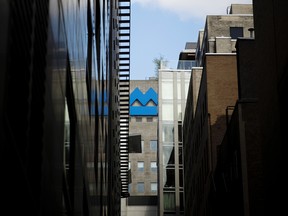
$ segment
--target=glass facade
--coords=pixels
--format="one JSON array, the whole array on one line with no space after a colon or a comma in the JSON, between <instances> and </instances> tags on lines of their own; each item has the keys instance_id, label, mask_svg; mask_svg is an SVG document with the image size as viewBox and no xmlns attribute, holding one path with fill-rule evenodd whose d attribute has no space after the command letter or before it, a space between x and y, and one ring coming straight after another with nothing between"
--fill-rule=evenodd
<instances>
[{"instance_id":1,"label":"glass facade","mask_svg":"<svg viewBox=\"0 0 288 216\"><path fill-rule=\"evenodd\" d=\"M0 121L1 130L6 134L1 143L6 143L5 154L11 158L15 158L9 167L11 175L5 185L12 187L9 194L4 194L8 202L18 206L19 212L13 214L38 215L120 215L120 197L127 196L128 186L128 154L121 152L127 142L122 132L129 133L128 122L123 121L123 103L129 99L130 21L130 1L122 0L111 1L75 0L33 0L29 1L7 0L0 3L2 33L1 38L1 71L0 108L2 113L6 113L5 124ZM21 109L15 106L15 99L21 104ZM127 165L127 169L119 169L122 164ZM124 100L122 92L127 93ZM11 192L13 199L8 198ZM2 48L2 40L6 46Z\"/></svg>"},{"instance_id":2,"label":"glass facade","mask_svg":"<svg viewBox=\"0 0 288 216\"><path fill-rule=\"evenodd\" d=\"M158 190L160 199L159 208L160 215L181 215L184 213L183 200L183 178L182 129L183 114L185 110L186 101L191 73L190 70L170 70L160 69L159 72L159 142L158 150L159 158L159 180Z\"/></svg>"}]
</instances>

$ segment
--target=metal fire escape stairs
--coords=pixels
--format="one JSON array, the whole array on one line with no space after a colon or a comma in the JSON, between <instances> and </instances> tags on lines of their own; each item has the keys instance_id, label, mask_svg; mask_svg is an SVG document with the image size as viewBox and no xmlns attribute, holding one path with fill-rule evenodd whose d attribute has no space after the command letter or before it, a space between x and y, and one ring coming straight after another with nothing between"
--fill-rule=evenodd
<instances>
[{"instance_id":1,"label":"metal fire escape stairs","mask_svg":"<svg viewBox=\"0 0 288 216\"><path fill-rule=\"evenodd\" d=\"M129 183L129 175L128 171L129 155L129 110L130 88L130 19L131 5L130 0L118 0L118 4L119 26L119 67L118 71L119 77L119 95L120 117L120 163L121 187L121 197L129 197L129 189L128 191Z\"/></svg>"}]
</instances>

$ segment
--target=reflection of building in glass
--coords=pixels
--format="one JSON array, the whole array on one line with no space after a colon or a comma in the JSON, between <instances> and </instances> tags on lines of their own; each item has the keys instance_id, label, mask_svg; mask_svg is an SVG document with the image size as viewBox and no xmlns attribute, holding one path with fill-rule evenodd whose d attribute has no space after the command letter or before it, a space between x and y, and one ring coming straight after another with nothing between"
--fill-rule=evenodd
<instances>
[{"instance_id":1,"label":"reflection of building in glass","mask_svg":"<svg viewBox=\"0 0 288 216\"><path fill-rule=\"evenodd\" d=\"M159 124L158 128L159 132L158 136L159 140L158 155L159 160L158 164L159 170L159 214L163 215L167 214L180 215L184 214L184 194L183 181L182 136L182 124L190 78L191 73L191 69L194 64L195 54L195 43L187 43L184 51L181 52L179 58L178 66L173 68L167 66L169 65L166 61L163 67L159 69ZM190 65L187 69L184 64L180 67L182 60L188 61L186 65Z\"/></svg>"},{"instance_id":2,"label":"reflection of building in glass","mask_svg":"<svg viewBox=\"0 0 288 216\"><path fill-rule=\"evenodd\" d=\"M30 1L4 0L0 2L0 23L2 27L0 38L0 131L1 159L9 161L1 170L5 173L5 186L9 190L0 192L5 198L2 211L10 215L120 215L120 198L128 196L128 155L121 151L128 149L128 139L129 127L121 127L122 121L128 125L129 115L130 11L130 1L124 0L113 1L71 0L34 0Z\"/></svg>"}]
</instances>

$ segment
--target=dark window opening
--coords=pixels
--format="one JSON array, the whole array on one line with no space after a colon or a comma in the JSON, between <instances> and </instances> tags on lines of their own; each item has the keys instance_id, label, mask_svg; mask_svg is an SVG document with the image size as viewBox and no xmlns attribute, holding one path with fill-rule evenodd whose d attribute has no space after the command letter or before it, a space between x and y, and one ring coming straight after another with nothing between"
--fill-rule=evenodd
<instances>
[{"instance_id":1,"label":"dark window opening","mask_svg":"<svg viewBox=\"0 0 288 216\"><path fill-rule=\"evenodd\" d=\"M239 37L243 37L243 27L230 27L230 35L232 39L237 39Z\"/></svg>"}]
</instances>

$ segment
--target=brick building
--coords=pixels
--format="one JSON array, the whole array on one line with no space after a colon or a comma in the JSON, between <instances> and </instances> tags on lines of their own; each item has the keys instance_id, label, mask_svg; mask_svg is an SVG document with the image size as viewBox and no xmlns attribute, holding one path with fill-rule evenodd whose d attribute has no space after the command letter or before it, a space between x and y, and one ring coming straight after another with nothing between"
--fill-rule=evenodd
<instances>
[{"instance_id":1,"label":"brick building","mask_svg":"<svg viewBox=\"0 0 288 216\"><path fill-rule=\"evenodd\" d=\"M234 105L238 95L237 84L237 67L236 50L235 45L238 37L250 36L249 28L253 27L252 5L232 5L230 9L230 13L226 15L211 15L207 16L204 30L199 32L199 36L196 54L196 60L198 68L192 69L192 73L198 73L194 75L192 74L191 78L183 128L184 140L184 172L185 176L184 180L185 194L185 215L209 215L213 214L211 199L211 191L213 191L213 172L216 170L218 150L226 131L226 125L227 121L226 108Z\"/></svg>"}]
</instances>

